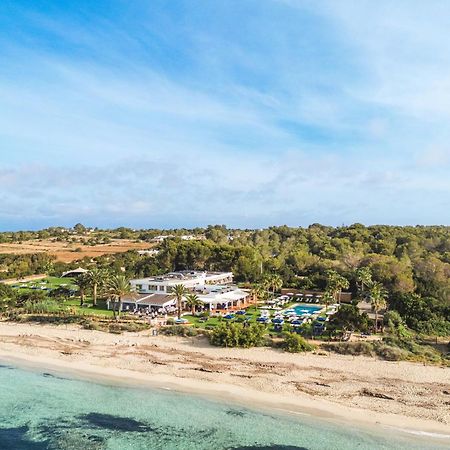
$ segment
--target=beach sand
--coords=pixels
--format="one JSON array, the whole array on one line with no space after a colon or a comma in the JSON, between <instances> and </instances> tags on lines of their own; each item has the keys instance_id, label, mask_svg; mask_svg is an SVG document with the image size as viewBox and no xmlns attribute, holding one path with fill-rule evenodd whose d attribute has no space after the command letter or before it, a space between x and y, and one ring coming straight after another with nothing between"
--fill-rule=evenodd
<instances>
[{"instance_id":1,"label":"beach sand","mask_svg":"<svg viewBox=\"0 0 450 450\"><path fill-rule=\"evenodd\" d=\"M191 338L152 336L150 332L130 333L119 335L81 329L77 326L56 326L0 322L0 360L25 367L90 379L105 383L164 388L203 395L256 408L280 410L294 414L312 415L347 424L392 428L436 438L446 442L450 437L450 368L405 362L389 362L370 358L331 354L290 354L269 348L231 349L211 347L204 338Z\"/></svg>"}]
</instances>

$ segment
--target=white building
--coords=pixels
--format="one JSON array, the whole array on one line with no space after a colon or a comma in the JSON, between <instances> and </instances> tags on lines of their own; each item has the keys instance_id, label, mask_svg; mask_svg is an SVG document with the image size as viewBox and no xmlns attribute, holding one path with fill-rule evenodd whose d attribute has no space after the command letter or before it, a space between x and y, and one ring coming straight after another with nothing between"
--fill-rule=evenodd
<instances>
[{"instance_id":1,"label":"white building","mask_svg":"<svg viewBox=\"0 0 450 450\"><path fill-rule=\"evenodd\" d=\"M227 272L180 271L178 271L180 272L172 272L164 275L140 279L131 280L130 283L136 292L143 293L164 293L169 294L172 292L174 285L181 284L187 289L192 289L207 285L213 285L230 284L233 280L233 272Z\"/></svg>"},{"instance_id":2,"label":"white building","mask_svg":"<svg viewBox=\"0 0 450 450\"><path fill-rule=\"evenodd\" d=\"M194 289L194 293L198 296L199 300L203 302L209 310L218 309L222 310L235 309L240 309L248 305L251 299L251 294L247 291L232 285L227 285L223 286L208 286L198 287Z\"/></svg>"},{"instance_id":3,"label":"white building","mask_svg":"<svg viewBox=\"0 0 450 450\"><path fill-rule=\"evenodd\" d=\"M150 249L146 250L138 250L137 253L141 256L154 256L158 255L159 251L158 249Z\"/></svg>"},{"instance_id":4,"label":"white building","mask_svg":"<svg viewBox=\"0 0 450 450\"><path fill-rule=\"evenodd\" d=\"M150 242L161 243L165 241L165 240L169 238L174 237L173 235L158 235L160 236L156 236L150 240L152 241Z\"/></svg>"},{"instance_id":5,"label":"white building","mask_svg":"<svg viewBox=\"0 0 450 450\"><path fill-rule=\"evenodd\" d=\"M187 290L197 295L200 301L204 303L206 308L210 310L215 309L221 309L240 308L248 305L251 296L249 292L232 285L233 279L233 272L228 272L179 271L181 272L174 272L159 276L141 279L131 280L131 285L136 292L140 294L154 294L165 295L172 298L173 287L178 284L182 284Z\"/></svg>"}]
</instances>

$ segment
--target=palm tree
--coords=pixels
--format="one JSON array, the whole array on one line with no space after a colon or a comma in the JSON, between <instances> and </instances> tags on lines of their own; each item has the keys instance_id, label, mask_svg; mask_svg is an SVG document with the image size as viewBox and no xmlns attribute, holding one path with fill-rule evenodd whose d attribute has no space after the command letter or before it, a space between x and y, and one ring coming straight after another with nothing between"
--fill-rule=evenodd
<instances>
[{"instance_id":1,"label":"palm tree","mask_svg":"<svg viewBox=\"0 0 450 450\"><path fill-rule=\"evenodd\" d=\"M375 334L378 329L378 314L380 310L385 309L387 304L386 302L387 294L386 290L381 283L374 282L371 287L369 295L370 300L372 308L375 313Z\"/></svg>"},{"instance_id":2,"label":"palm tree","mask_svg":"<svg viewBox=\"0 0 450 450\"><path fill-rule=\"evenodd\" d=\"M204 304L199 298L196 294L190 293L188 294L186 294L185 299L186 297L186 302L187 306L191 308L191 312L193 316L195 314L195 310L197 306L203 306Z\"/></svg>"},{"instance_id":3,"label":"palm tree","mask_svg":"<svg viewBox=\"0 0 450 450\"><path fill-rule=\"evenodd\" d=\"M133 290L127 277L121 274L118 274L111 277L108 281L107 287L110 295L113 301L113 314L115 319L119 319L122 304L122 300L124 296L133 292ZM117 306L117 318L116 315L116 304Z\"/></svg>"},{"instance_id":4,"label":"palm tree","mask_svg":"<svg viewBox=\"0 0 450 450\"><path fill-rule=\"evenodd\" d=\"M281 289L283 285L283 281L280 275L276 274L272 274L270 278L270 281L272 289L272 297L276 296L275 295L275 291L277 291Z\"/></svg>"},{"instance_id":5,"label":"palm tree","mask_svg":"<svg viewBox=\"0 0 450 450\"><path fill-rule=\"evenodd\" d=\"M323 298L323 302L324 302L326 307L325 311L329 310L328 309L329 304L333 301L334 297L332 292L331 291L327 289L324 293Z\"/></svg>"},{"instance_id":6,"label":"palm tree","mask_svg":"<svg viewBox=\"0 0 450 450\"><path fill-rule=\"evenodd\" d=\"M263 284L263 286L268 290L272 290L272 297L276 296L275 295L275 291L279 289L281 289L283 282L281 277L277 274L269 274L264 277Z\"/></svg>"},{"instance_id":7,"label":"palm tree","mask_svg":"<svg viewBox=\"0 0 450 450\"><path fill-rule=\"evenodd\" d=\"M97 304L98 289L104 287L107 282L108 276L109 276L108 272L104 269L93 268L88 272L88 276L93 295L93 306L96 306Z\"/></svg>"},{"instance_id":8,"label":"palm tree","mask_svg":"<svg viewBox=\"0 0 450 450\"><path fill-rule=\"evenodd\" d=\"M267 289L267 285L264 283L260 284L259 283L256 287L256 294L257 300L261 300L265 302L269 299L270 294L268 290Z\"/></svg>"},{"instance_id":9,"label":"palm tree","mask_svg":"<svg viewBox=\"0 0 450 450\"><path fill-rule=\"evenodd\" d=\"M260 284L255 284L257 285L254 285L251 291L251 293L252 299L254 304L257 305L258 301L259 298L263 298L265 290L264 286Z\"/></svg>"},{"instance_id":10,"label":"palm tree","mask_svg":"<svg viewBox=\"0 0 450 450\"><path fill-rule=\"evenodd\" d=\"M372 273L369 267L361 267L356 270L356 275L357 285L359 282L358 288L361 298L364 298L364 288L366 287L370 288L371 285L373 281L372 278Z\"/></svg>"},{"instance_id":11,"label":"palm tree","mask_svg":"<svg viewBox=\"0 0 450 450\"><path fill-rule=\"evenodd\" d=\"M90 281L88 276L87 273L83 273L76 278L75 283L78 286L80 299L80 306L84 305L86 290L90 287Z\"/></svg>"},{"instance_id":12,"label":"palm tree","mask_svg":"<svg viewBox=\"0 0 450 450\"><path fill-rule=\"evenodd\" d=\"M182 300L187 291L184 285L182 284L175 284L172 289L172 293L176 296L177 304L177 314L179 320L181 318L182 304Z\"/></svg>"},{"instance_id":13,"label":"palm tree","mask_svg":"<svg viewBox=\"0 0 450 450\"><path fill-rule=\"evenodd\" d=\"M327 284L327 288L332 294L336 302L336 296L338 299L338 303L340 304L341 297L341 293L343 289L349 289L349 281L334 270L330 270L326 272L328 277Z\"/></svg>"}]
</instances>

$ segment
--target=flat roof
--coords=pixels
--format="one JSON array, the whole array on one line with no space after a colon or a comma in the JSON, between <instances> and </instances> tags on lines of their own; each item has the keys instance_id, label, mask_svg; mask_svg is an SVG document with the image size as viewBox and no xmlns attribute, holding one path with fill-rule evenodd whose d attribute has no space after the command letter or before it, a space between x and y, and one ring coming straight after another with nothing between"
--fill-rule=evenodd
<instances>
[{"instance_id":1,"label":"flat roof","mask_svg":"<svg viewBox=\"0 0 450 450\"><path fill-rule=\"evenodd\" d=\"M219 291L218 292L214 291L208 292L207 294L197 293L199 299L205 303L221 303L239 300L241 300L249 296L249 292L236 288L234 289L231 289Z\"/></svg>"},{"instance_id":2,"label":"flat roof","mask_svg":"<svg viewBox=\"0 0 450 450\"><path fill-rule=\"evenodd\" d=\"M165 294L155 294L132 294L127 296L123 298L122 303L134 303L138 305L153 306L164 306L165 304L173 302L175 299L175 295Z\"/></svg>"},{"instance_id":3,"label":"flat roof","mask_svg":"<svg viewBox=\"0 0 450 450\"><path fill-rule=\"evenodd\" d=\"M218 278L226 276L233 276L233 272L219 272L197 271L179 271L177 272L171 272L163 275L144 278L131 280L131 282L136 283L161 282L172 282L187 281L204 280Z\"/></svg>"}]
</instances>

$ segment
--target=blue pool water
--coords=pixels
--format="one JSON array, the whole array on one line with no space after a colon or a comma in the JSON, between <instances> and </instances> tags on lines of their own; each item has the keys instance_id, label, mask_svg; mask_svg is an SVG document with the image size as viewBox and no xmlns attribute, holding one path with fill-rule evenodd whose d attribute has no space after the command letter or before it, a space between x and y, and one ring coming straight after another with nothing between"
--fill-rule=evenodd
<instances>
[{"instance_id":1,"label":"blue pool water","mask_svg":"<svg viewBox=\"0 0 450 450\"><path fill-rule=\"evenodd\" d=\"M329 450L404 450L444 449L444 446L434 446L422 439L415 441L390 430L379 430L375 433L359 430L349 423L347 427L304 416L296 417L274 413L259 412L251 409L209 400L199 397L161 390L139 389L110 386L55 376L51 374L26 371L3 365L0 369L0 449L5 450L225 450Z\"/></svg>"},{"instance_id":2,"label":"blue pool water","mask_svg":"<svg viewBox=\"0 0 450 450\"><path fill-rule=\"evenodd\" d=\"M323 306L312 305L308 304L301 304L299 305L298 305L293 308L298 315L305 314L303 313L308 313L312 314L317 312L321 310Z\"/></svg>"}]
</instances>

